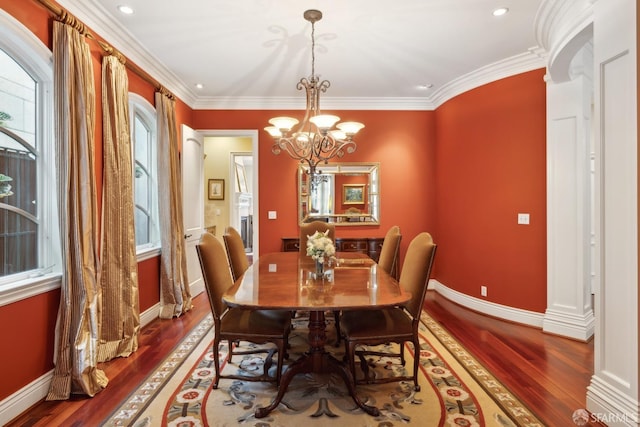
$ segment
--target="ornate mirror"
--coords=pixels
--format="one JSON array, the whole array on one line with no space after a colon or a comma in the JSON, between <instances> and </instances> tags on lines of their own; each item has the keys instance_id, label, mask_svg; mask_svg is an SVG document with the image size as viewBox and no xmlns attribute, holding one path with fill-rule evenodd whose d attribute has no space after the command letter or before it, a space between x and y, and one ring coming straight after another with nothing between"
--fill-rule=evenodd
<instances>
[{"instance_id":1,"label":"ornate mirror","mask_svg":"<svg viewBox=\"0 0 640 427\"><path fill-rule=\"evenodd\" d=\"M298 207L300 224L317 220L333 223L340 226L378 225L380 218L380 188L379 163L333 163L321 166L313 176L309 175L309 167L301 164L298 169L298 188L299 200Z\"/></svg>"}]
</instances>

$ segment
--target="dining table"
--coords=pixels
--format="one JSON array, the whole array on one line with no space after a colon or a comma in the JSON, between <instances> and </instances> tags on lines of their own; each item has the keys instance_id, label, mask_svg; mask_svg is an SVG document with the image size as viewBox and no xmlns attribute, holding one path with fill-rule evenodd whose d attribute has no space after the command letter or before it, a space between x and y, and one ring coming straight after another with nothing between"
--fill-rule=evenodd
<instances>
[{"instance_id":1,"label":"dining table","mask_svg":"<svg viewBox=\"0 0 640 427\"><path fill-rule=\"evenodd\" d=\"M375 406L365 404L357 395L354 379L346 363L337 359L326 350L327 338L325 313L350 310L374 310L406 304L412 295L403 289L395 279L382 269L369 256L353 252L337 252L332 262L326 265L323 272L317 272L315 261L308 256L295 252L275 252L262 255L256 259L230 289L224 293L222 299L228 306L249 309L302 311L309 312L308 329L309 349L284 371L276 396L269 406L257 408L255 412L256 418L263 418L278 406L294 376L306 373L336 373L343 379L349 394L358 407L368 414L378 416L380 412Z\"/></svg>"}]
</instances>

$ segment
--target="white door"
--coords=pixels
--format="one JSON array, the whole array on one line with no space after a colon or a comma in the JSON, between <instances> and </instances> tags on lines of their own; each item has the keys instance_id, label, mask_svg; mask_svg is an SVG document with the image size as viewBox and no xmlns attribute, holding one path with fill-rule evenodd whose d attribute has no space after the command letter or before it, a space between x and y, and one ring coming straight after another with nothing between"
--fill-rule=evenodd
<instances>
[{"instance_id":1,"label":"white door","mask_svg":"<svg viewBox=\"0 0 640 427\"><path fill-rule=\"evenodd\" d=\"M202 135L185 125L182 125L182 177L183 211L184 233L187 264L187 272L192 296L199 295L204 289L201 270L197 253L195 247L204 231L204 191L203 168L204 140Z\"/></svg>"}]
</instances>

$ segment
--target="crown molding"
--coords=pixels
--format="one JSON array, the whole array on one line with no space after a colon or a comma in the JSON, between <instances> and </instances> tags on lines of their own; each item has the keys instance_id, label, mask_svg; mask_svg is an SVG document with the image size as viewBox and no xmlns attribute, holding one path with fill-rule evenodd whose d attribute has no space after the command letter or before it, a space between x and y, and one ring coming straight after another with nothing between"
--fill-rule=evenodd
<instances>
[{"instance_id":1,"label":"crown molding","mask_svg":"<svg viewBox=\"0 0 640 427\"><path fill-rule=\"evenodd\" d=\"M73 14L120 52L130 61L136 64L191 108L196 110L209 109L258 110L304 109L304 104L300 98L288 97L201 97L167 68L143 46L96 1L76 0L58 0L59 4ZM346 110L401 110L424 111L433 110L448 100L471 89L500 79L546 66L546 50L536 46L521 54L488 65L455 79L441 87L428 97L384 98L339 98L323 97L323 109ZM561 3L565 0L549 0L549 4ZM574 2L591 2L594 0L570 0Z\"/></svg>"},{"instance_id":2,"label":"crown molding","mask_svg":"<svg viewBox=\"0 0 640 427\"><path fill-rule=\"evenodd\" d=\"M322 97L322 110L386 110L429 111L434 110L448 100L467 91L488 83L525 72L545 67L547 55L545 50L537 46L531 48L526 52L486 66L453 80L434 92L431 97L381 98L340 98ZM239 110L304 110L304 99L300 97L199 97L191 108L198 110L216 109Z\"/></svg>"},{"instance_id":3,"label":"crown molding","mask_svg":"<svg viewBox=\"0 0 640 427\"><path fill-rule=\"evenodd\" d=\"M305 99L301 97L198 97L192 108L199 110L205 110L209 109L218 110L305 110ZM341 97L322 97L322 110L407 110L426 111L436 109L428 98L417 97L393 98Z\"/></svg>"},{"instance_id":4,"label":"crown molding","mask_svg":"<svg viewBox=\"0 0 640 427\"><path fill-rule=\"evenodd\" d=\"M435 91L430 101L437 108L448 100L467 91L500 79L541 68L546 67L546 51L537 46L531 48L525 53L508 58L480 68L453 80L442 87Z\"/></svg>"},{"instance_id":5,"label":"crown molding","mask_svg":"<svg viewBox=\"0 0 640 427\"><path fill-rule=\"evenodd\" d=\"M56 0L59 4L79 19L89 28L126 57L128 61L135 63L160 84L191 107L197 99L195 92L182 82L179 77L167 68L134 37L130 32L111 16L101 4L92 0Z\"/></svg>"},{"instance_id":6,"label":"crown molding","mask_svg":"<svg viewBox=\"0 0 640 427\"><path fill-rule=\"evenodd\" d=\"M534 20L534 27L537 41L548 53L548 69L551 80L557 82L568 81L571 77L570 68L572 59L576 53L586 42L592 38L593 6L598 0L544 0L539 9Z\"/></svg>"}]
</instances>

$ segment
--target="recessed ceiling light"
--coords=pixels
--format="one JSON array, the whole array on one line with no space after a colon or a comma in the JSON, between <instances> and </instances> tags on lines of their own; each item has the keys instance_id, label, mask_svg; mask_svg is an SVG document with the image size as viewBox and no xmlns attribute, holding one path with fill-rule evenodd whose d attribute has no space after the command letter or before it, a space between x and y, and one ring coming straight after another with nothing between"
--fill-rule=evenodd
<instances>
[{"instance_id":1,"label":"recessed ceiling light","mask_svg":"<svg viewBox=\"0 0 640 427\"><path fill-rule=\"evenodd\" d=\"M134 13L134 11L130 6L124 5L120 5L116 8L122 13L125 14L130 15Z\"/></svg>"},{"instance_id":2,"label":"recessed ceiling light","mask_svg":"<svg viewBox=\"0 0 640 427\"><path fill-rule=\"evenodd\" d=\"M493 11L493 15L496 16L501 16L506 14L509 10L509 9L505 7L501 7L501 8L496 9Z\"/></svg>"},{"instance_id":3,"label":"recessed ceiling light","mask_svg":"<svg viewBox=\"0 0 640 427\"><path fill-rule=\"evenodd\" d=\"M204 85L200 83L198 83L194 86L198 89L203 89L204 87Z\"/></svg>"},{"instance_id":4,"label":"recessed ceiling light","mask_svg":"<svg viewBox=\"0 0 640 427\"><path fill-rule=\"evenodd\" d=\"M418 89L422 90L426 90L431 88L435 85L428 83L430 84L424 84L418 85Z\"/></svg>"}]
</instances>

